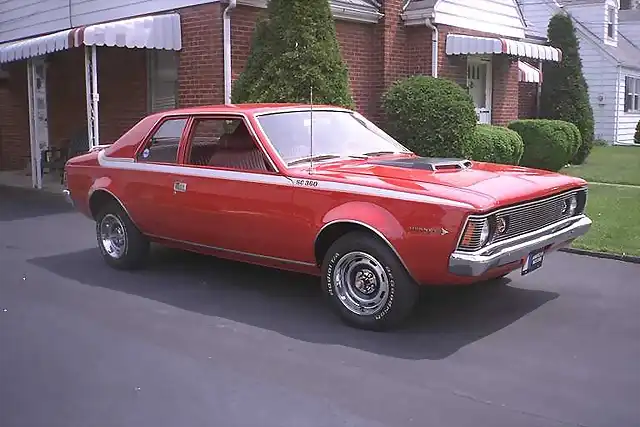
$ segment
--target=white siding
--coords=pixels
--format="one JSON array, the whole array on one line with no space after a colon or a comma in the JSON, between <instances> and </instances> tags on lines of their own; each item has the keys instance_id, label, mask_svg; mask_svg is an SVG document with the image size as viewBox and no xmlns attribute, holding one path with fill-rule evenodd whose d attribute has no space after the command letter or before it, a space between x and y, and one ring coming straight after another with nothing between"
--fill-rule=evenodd
<instances>
[{"instance_id":1,"label":"white siding","mask_svg":"<svg viewBox=\"0 0 640 427\"><path fill-rule=\"evenodd\" d=\"M68 0L0 0L0 42L23 38L33 35L35 33L48 33L68 28L70 24L70 19L69 4Z\"/></svg>"},{"instance_id":2,"label":"white siding","mask_svg":"<svg viewBox=\"0 0 640 427\"><path fill-rule=\"evenodd\" d=\"M620 144L629 144L633 143L636 125L640 119L640 113L630 113L624 112L624 102L625 76L640 78L640 71L620 68L619 79L618 106L618 133L616 142Z\"/></svg>"},{"instance_id":3,"label":"white siding","mask_svg":"<svg viewBox=\"0 0 640 427\"><path fill-rule=\"evenodd\" d=\"M616 0L609 0L601 2L603 3L571 5L567 6L566 9L571 15L579 21L602 42L615 46L617 43L617 32L614 28L615 39L606 38L607 30L607 22L608 6L610 5L614 7L616 6Z\"/></svg>"},{"instance_id":4,"label":"white siding","mask_svg":"<svg viewBox=\"0 0 640 427\"><path fill-rule=\"evenodd\" d=\"M134 16L165 11L199 4L216 2L220 0L0 0L0 42L10 41L66 29Z\"/></svg>"},{"instance_id":5,"label":"white siding","mask_svg":"<svg viewBox=\"0 0 640 427\"><path fill-rule=\"evenodd\" d=\"M587 40L582 39L580 42L580 54L583 66L583 72L589 88L589 96L594 115L595 127L595 138L601 138L611 143L615 141L615 114L617 105L619 101L616 95L616 84L618 80L618 71L615 62L599 48Z\"/></svg>"},{"instance_id":6,"label":"white siding","mask_svg":"<svg viewBox=\"0 0 640 427\"><path fill-rule=\"evenodd\" d=\"M471 2L467 0L442 0L436 4L435 10L436 16L436 23L502 35L506 37L520 38L524 38L524 25L518 11L515 0L475 0Z\"/></svg>"},{"instance_id":7,"label":"white siding","mask_svg":"<svg viewBox=\"0 0 640 427\"><path fill-rule=\"evenodd\" d=\"M628 22L620 23L619 29L622 34L634 44L637 46L640 46L640 21L635 22Z\"/></svg>"},{"instance_id":8,"label":"white siding","mask_svg":"<svg viewBox=\"0 0 640 427\"><path fill-rule=\"evenodd\" d=\"M523 14L529 26L536 28L543 34L546 36L550 18L552 17L556 10L552 0L544 1L546 0L519 0Z\"/></svg>"}]
</instances>

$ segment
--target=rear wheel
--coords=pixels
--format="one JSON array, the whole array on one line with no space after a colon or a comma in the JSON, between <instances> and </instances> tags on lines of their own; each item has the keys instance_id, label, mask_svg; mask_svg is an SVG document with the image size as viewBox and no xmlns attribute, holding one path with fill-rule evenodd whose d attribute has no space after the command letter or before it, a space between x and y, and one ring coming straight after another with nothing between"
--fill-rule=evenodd
<instances>
[{"instance_id":1,"label":"rear wheel","mask_svg":"<svg viewBox=\"0 0 640 427\"><path fill-rule=\"evenodd\" d=\"M373 330L383 330L399 326L412 312L419 295L417 286L395 254L388 246L375 236L360 231L349 233L336 240L327 251L322 267L322 281L324 292L334 310L345 323L359 328Z\"/></svg>"},{"instance_id":2,"label":"rear wheel","mask_svg":"<svg viewBox=\"0 0 640 427\"><path fill-rule=\"evenodd\" d=\"M104 259L111 267L125 270L138 268L142 266L146 260L149 252L150 246L149 240L138 230L122 207L117 202L111 202L102 208L98 214L96 220L96 231L98 246Z\"/></svg>"}]
</instances>

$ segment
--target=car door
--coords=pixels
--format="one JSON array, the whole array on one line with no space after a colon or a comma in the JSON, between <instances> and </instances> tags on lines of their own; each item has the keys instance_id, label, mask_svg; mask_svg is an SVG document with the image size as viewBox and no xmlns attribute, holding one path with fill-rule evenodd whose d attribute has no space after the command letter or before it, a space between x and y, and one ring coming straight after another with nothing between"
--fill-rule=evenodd
<instances>
[{"instance_id":1,"label":"car door","mask_svg":"<svg viewBox=\"0 0 640 427\"><path fill-rule=\"evenodd\" d=\"M135 175L127 179L126 198L129 202L127 206L132 216L143 232L150 235L168 238L175 238L179 233L175 224L176 214L175 208L174 185L178 182L180 141L187 128L188 116L175 116L162 119L139 149L135 159L136 165Z\"/></svg>"},{"instance_id":2,"label":"car door","mask_svg":"<svg viewBox=\"0 0 640 427\"><path fill-rule=\"evenodd\" d=\"M289 217L294 188L291 180L280 174L257 142L246 122L241 116L208 116L194 119L184 151L183 164L190 171L181 177L186 190L177 197L183 229L183 240L219 249L255 255L293 260L299 257L287 244ZM210 145L208 150L201 147Z\"/></svg>"}]
</instances>

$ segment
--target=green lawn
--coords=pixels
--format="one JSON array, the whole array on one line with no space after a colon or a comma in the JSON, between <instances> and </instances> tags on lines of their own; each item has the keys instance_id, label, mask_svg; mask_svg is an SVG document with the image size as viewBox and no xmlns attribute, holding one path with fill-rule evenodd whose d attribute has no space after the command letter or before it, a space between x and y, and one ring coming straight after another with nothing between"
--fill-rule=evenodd
<instances>
[{"instance_id":1,"label":"green lawn","mask_svg":"<svg viewBox=\"0 0 640 427\"><path fill-rule=\"evenodd\" d=\"M640 256L640 147L633 147L609 146L605 147L597 146L593 150L584 165L565 167L561 173L583 178L589 182L589 193L587 205L587 214L593 221L592 227L588 234L576 240L572 245L577 248L620 254ZM615 185L600 185L596 183L606 183Z\"/></svg>"},{"instance_id":2,"label":"green lawn","mask_svg":"<svg viewBox=\"0 0 640 427\"><path fill-rule=\"evenodd\" d=\"M640 146L595 146L584 164L567 167L561 170L562 173L583 178L591 182L600 182L622 184L636 185L640 186Z\"/></svg>"},{"instance_id":3,"label":"green lawn","mask_svg":"<svg viewBox=\"0 0 640 427\"><path fill-rule=\"evenodd\" d=\"M573 242L573 247L590 250L620 254L640 256L640 187L607 186L592 184L589 188L589 193L587 205L587 215L594 221L591 229L586 235Z\"/></svg>"}]
</instances>

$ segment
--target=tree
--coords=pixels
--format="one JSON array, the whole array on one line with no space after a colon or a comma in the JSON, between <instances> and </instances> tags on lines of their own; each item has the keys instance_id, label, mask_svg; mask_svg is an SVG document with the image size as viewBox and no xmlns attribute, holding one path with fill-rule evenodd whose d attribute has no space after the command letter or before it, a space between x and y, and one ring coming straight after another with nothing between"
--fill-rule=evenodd
<instances>
[{"instance_id":1,"label":"tree","mask_svg":"<svg viewBox=\"0 0 640 427\"><path fill-rule=\"evenodd\" d=\"M571 17L563 13L558 13L551 18L548 28L548 38L551 45L562 50L562 61L545 64L544 71L544 82L541 95L541 117L551 119L564 120L576 125L581 133L582 142L571 162L575 164L582 164L588 156L593 146L594 130L594 124L593 111L589 101L588 86L583 74L579 50L579 43Z\"/></svg>"},{"instance_id":2,"label":"tree","mask_svg":"<svg viewBox=\"0 0 640 427\"><path fill-rule=\"evenodd\" d=\"M234 84L232 91L233 103L261 102L295 102L306 103L310 101L310 90L313 86L313 102L355 108L349 87L348 70L342 59L334 22L328 0L270 0L267 9L267 18L259 20L253 35L251 52L244 70Z\"/></svg>"}]
</instances>

